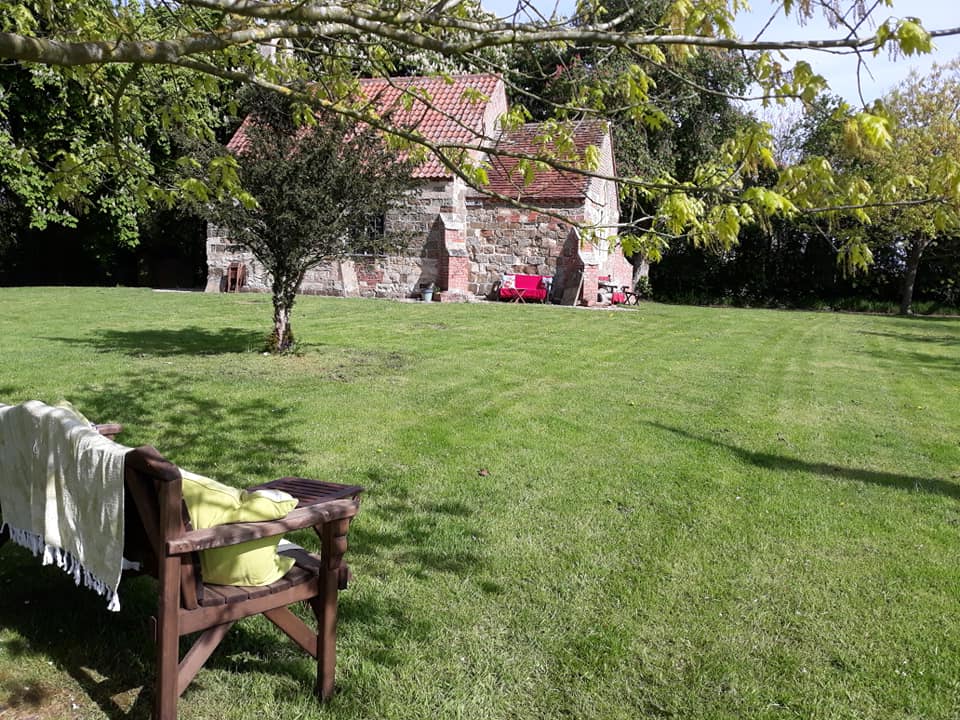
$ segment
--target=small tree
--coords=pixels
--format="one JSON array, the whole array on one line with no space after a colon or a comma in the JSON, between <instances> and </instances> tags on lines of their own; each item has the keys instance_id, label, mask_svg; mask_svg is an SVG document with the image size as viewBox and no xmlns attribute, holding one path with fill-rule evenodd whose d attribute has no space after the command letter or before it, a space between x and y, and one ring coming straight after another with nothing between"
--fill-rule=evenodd
<instances>
[{"instance_id":1,"label":"small tree","mask_svg":"<svg viewBox=\"0 0 960 720\"><path fill-rule=\"evenodd\" d=\"M370 127L350 122L335 114L298 113L291 104L269 94L258 99L253 113L244 125L237 152L239 178L248 195L245 203L229 198L205 205L204 213L211 222L228 230L235 245L251 252L270 274L275 324L267 348L273 352L288 350L294 340L289 320L297 292L307 270L324 261L356 253L377 252L398 248L403 238L384 232L384 216L388 209L400 202L413 183L411 176L415 161L389 148L381 135ZM294 119L306 116L310 121L300 126Z\"/></svg>"},{"instance_id":2,"label":"small tree","mask_svg":"<svg viewBox=\"0 0 960 720\"><path fill-rule=\"evenodd\" d=\"M848 217L826 217L830 224L823 234L840 243L854 237L863 245L886 256L889 269L900 277L900 314L910 314L918 270L927 249L955 236L960 213L960 59L944 65L935 65L926 76L913 72L882 100L889 115L890 144L887 152L862 147L847 135L851 112L839 98L820 97L796 126L795 137L801 139L796 148L810 165L818 156L830 165L836 186L862 187L874 206L864 215Z\"/></svg>"},{"instance_id":3,"label":"small tree","mask_svg":"<svg viewBox=\"0 0 960 720\"><path fill-rule=\"evenodd\" d=\"M876 224L901 244L904 257L904 270L900 294L900 314L911 314L917 274L925 251L940 240L956 235L956 224L960 218L960 95L960 58L943 65L935 65L927 75L921 76L914 72L883 99L897 122L893 135L892 152L879 156L877 163L881 176L895 178L897 199L917 199L917 204L891 208ZM922 202L929 195L948 197L942 202Z\"/></svg>"}]
</instances>

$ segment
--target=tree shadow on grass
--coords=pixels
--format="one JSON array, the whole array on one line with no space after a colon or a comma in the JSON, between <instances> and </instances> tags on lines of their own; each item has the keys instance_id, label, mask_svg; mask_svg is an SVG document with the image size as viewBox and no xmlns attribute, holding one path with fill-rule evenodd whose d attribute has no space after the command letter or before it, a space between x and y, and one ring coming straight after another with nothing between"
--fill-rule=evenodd
<instances>
[{"instance_id":1,"label":"tree shadow on grass","mask_svg":"<svg viewBox=\"0 0 960 720\"><path fill-rule=\"evenodd\" d=\"M951 379L960 369L960 355L956 352L921 352L888 347L881 350L863 350L862 352L884 362L895 363L900 371L907 374L914 373L919 370L930 371L940 374L946 379ZM942 341L937 340L929 341L942 346L947 344ZM914 340L923 342L921 338L914 338ZM943 350L949 350L945 346Z\"/></svg>"},{"instance_id":2,"label":"tree shadow on grass","mask_svg":"<svg viewBox=\"0 0 960 720\"><path fill-rule=\"evenodd\" d=\"M186 327L174 329L152 329L128 331L100 330L85 338L42 338L48 340L90 347L98 352L113 353L119 352L133 357L169 357L181 355L218 355L262 351L266 344L266 333L234 328L219 328L215 330L198 327Z\"/></svg>"},{"instance_id":3,"label":"tree shadow on grass","mask_svg":"<svg viewBox=\"0 0 960 720\"><path fill-rule=\"evenodd\" d=\"M915 342L949 346L960 345L960 331L955 335L933 335L910 332L905 329L901 332L861 330L858 334L889 338L900 341ZM957 323L958 330L960 330L960 322Z\"/></svg>"},{"instance_id":4,"label":"tree shadow on grass","mask_svg":"<svg viewBox=\"0 0 960 720\"><path fill-rule=\"evenodd\" d=\"M415 660L416 647L430 644L435 636L438 620L435 607L417 603L417 593L397 595L392 592L378 592L376 588L398 587L410 582L425 586L438 582L442 585L467 586L473 581L480 583L482 592L493 593L494 583L483 583L481 578L489 570L487 558L468 546L474 542L481 546L484 534L478 525L475 510L460 502L439 500L408 490L402 479L383 467L371 467L366 472L366 493L361 496L361 512L351 525L348 539L349 547L345 558L352 567L360 568L352 585L367 587L353 595L349 590L341 596L341 621L350 624L351 652L367 663L374 663L392 671ZM350 693L351 677L342 677L337 680ZM392 672L365 677L366 684L379 677L390 678Z\"/></svg>"},{"instance_id":5,"label":"tree shadow on grass","mask_svg":"<svg viewBox=\"0 0 960 720\"><path fill-rule=\"evenodd\" d=\"M887 350L865 351L865 353L885 362L896 362L904 373L910 373L920 369L940 373L945 377L955 375L960 372L960 357L957 353L949 354L907 351L896 349L885 349Z\"/></svg>"},{"instance_id":6,"label":"tree shadow on grass","mask_svg":"<svg viewBox=\"0 0 960 720\"><path fill-rule=\"evenodd\" d=\"M957 332L952 334L948 333L929 334L922 332L915 326L900 326L882 330L860 330L859 334L891 339L902 343L914 343L915 350L906 350L895 347L867 350L866 353L881 360L897 362L908 372L918 368L949 372L952 374L960 370L960 359L953 351L960 347L960 322L952 321ZM945 352L930 352L930 350L941 350ZM925 351L915 351L921 348ZM944 330L948 328L936 328Z\"/></svg>"},{"instance_id":7,"label":"tree shadow on grass","mask_svg":"<svg viewBox=\"0 0 960 720\"><path fill-rule=\"evenodd\" d=\"M474 510L459 502L440 502L413 494L396 482L381 467L367 470L367 498L362 497L362 514L369 515L369 522L359 521L352 526L350 537L351 552L378 566L382 555L389 555L390 564L419 579L426 580L436 573L450 574L462 578L475 577L485 571L487 563L481 554L448 539L467 539L480 545L485 535L473 518Z\"/></svg>"},{"instance_id":8,"label":"tree shadow on grass","mask_svg":"<svg viewBox=\"0 0 960 720\"><path fill-rule=\"evenodd\" d=\"M215 468L220 481L251 485L285 475L295 475L302 462L303 450L297 443L292 409L277 404L275 393L266 388L262 396L240 400L229 397L211 397L192 392L189 379L174 368L146 375L133 371L111 377L109 383L79 388L70 399L72 403L94 422L120 422L125 430L116 440L126 445L150 444L175 463L187 455L196 466L189 468L208 475ZM263 477L274 472L274 477Z\"/></svg>"},{"instance_id":9,"label":"tree shadow on grass","mask_svg":"<svg viewBox=\"0 0 960 720\"><path fill-rule=\"evenodd\" d=\"M4 644L10 663L34 655L42 656L55 670L68 674L111 720L137 720L149 718L151 713L153 645L149 632L149 617L155 604L155 592L150 595L143 578L121 584L122 612L107 612L105 599L90 591L76 587L71 578L55 567L40 567L40 561L25 550L8 542L0 551L0 625L15 631L20 639ZM64 710L71 716L69 700L64 709L62 692L50 691L42 696L20 699L41 717L55 717ZM28 687L49 688L56 684L37 677Z\"/></svg>"},{"instance_id":10,"label":"tree shadow on grass","mask_svg":"<svg viewBox=\"0 0 960 720\"><path fill-rule=\"evenodd\" d=\"M845 467L827 463L814 463L770 453L756 452L685 430L655 422L645 421L649 426L672 433L687 439L725 449L742 460L758 467L772 470L809 473L840 479L872 484L895 489L942 495L960 500L960 485L940 478L930 478Z\"/></svg>"},{"instance_id":11,"label":"tree shadow on grass","mask_svg":"<svg viewBox=\"0 0 960 720\"><path fill-rule=\"evenodd\" d=\"M155 651L148 618L156 612L157 586L151 578L125 579L121 587L122 612L108 613L100 596L78 587L56 568L39 568L37 560L9 543L0 550L0 626L10 628L22 639L22 646L12 651L39 655L53 663L57 671L68 674L111 720L148 718L152 709ZM151 444L176 463L178 452L188 453L200 472L215 467L221 480L247 485L284 474L298 475L304 454L295 431L293 413L276 406L276 394L271 390L260 399L238 401L229 397L212 398L191 391L189 378L173 368L146 376L133 371L114 376L108 385L82 388L70 399L92 420L123 423L126 431L117 439L127 445ZM440 544L436 536L480 537L471 509L460 503L410 495L399 479L378 468L367 472L368 493L360 517L351 528L346 562L359 565L371 579L403 573L427 583L439 573L466 578L484 570L484 558L458 543ZM340 626L349 625L355 655L390 668L410 661L408 655L393 649L397 636L417 644L429 644L435 620L430 610L409 599L384 593L351 594L349 590L341 596ZM288 640L263 621L238 623L205 667L232 672L261 672L273 677L278 698L288 691L311 693L317 668L311 659L289 651ZM52 700L39 694L13 698L18 702L36 704L39 715ZM216 680L202 674L195 680L199 688ZM316 550L316 537L305 531L307 547ZM340 685L350 688L350 678L340 677ZM182 701L190 702L189 690Z\"/></svg>"},{"instance_id":12,"label":"tree shadow on grass","mask_svg":"<svg viewBox=\"0 0 960 720\"><path fill-rule=\"evenodd\" d=\"M156 647L150 630L157 603L157 582L149 577L124 578L120 585L121 612L108 612L103 598L88 590L76 587L68 576L55 567L39 567L39 559L9 543L0 551L0 626L14 630L21 639L3 644L11 663L32 656L40 656L53 666L51 672L65 672L110 720L146 720L151 717L154 700ZM279 694L302 693L305 697L313 692L317 670L316 662L263 619L250 618L237 623L204 666L207 670L222 670L236 674L255 672L273 677ZM29 708L38 717L72 717L69 700L84 700L64 697L54 674L51 678L30 678L11 683L9 707ZM201 673L185 691L180 703L190 703L190 693L216 681ZM196 635L181 639L180 652L183 657Z\"/></svg>"}]
</instances>

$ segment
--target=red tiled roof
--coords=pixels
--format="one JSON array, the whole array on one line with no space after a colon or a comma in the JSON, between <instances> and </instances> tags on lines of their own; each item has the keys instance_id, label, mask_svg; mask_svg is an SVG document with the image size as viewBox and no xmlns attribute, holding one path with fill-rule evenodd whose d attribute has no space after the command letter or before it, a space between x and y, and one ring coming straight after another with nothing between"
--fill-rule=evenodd
<instances>
[{"instance_id":1,"label":"red tiled roof","mask_svg":"<svg viewBox=\"0 0 960 720\"><path fill-rule=\"evenodd\" d=\"M390 116L389 121L393 126L416 131L432 142L478 145L490 140L484 137L484 117L488 102L471 100L464 96L468 90L478 91L484 97L491 98L501 80L497 75L455 75L447 79L438 76L360 79L360 87L365 96L370 99L377 113ZM452 173L432 155L413 171L413 177L424 179L452 177ZM246 144L245 128L252 119L248 116L228 143L226 148L235 152L241 152ZM411 93L415 98L409 102Z\"/></svg>"},{"instance_id":2,"label":"red tiled roof","mask_svg":"<svg viewBox=\"0 0 960 720\"><path fill-rule=\"evenodd\" d=\"M240 154L246 150L248 146L248 142L246 130L252 122L252 115L247 115L239 127L235 132L226 145L226 149L234 153Z\"/></svg>"},{"instance_id":3,"label":"red tiled roof","mask_svg":"<svg viewBox=\"0 0 960 720\"><path fill-rule=\"evenodd\" d=\"M553 169L538 170L534 179L529 185L524 185L524 175L517 170L518 158L491 153L489 157L491 168L488 173L489 183L485 188L518 200L580 200L586 196L590 179L588 175ZM543 124L531 123L514 130L504 132L495 147L507 152L536 156L544 153L545 148L539 138L543 133ZM578 121L573 128L573 139L576 149L582 153L590 145L600 148L608 132L607 122L599 120Z\"/></svg>"},{"instance_id":4,"label":"red tiled roof","mask_svg":"<svg viewBox=\"0 0 960 720\"><path fill-rule=\"evenodd\" d=\"M496 75L462 75L449 77L418 77L361 79L360 85L365 95L372 99L378 112L382 114L390 112L390 123L398 127L416 131L432 142L478 145L485 141L483 123L487 102L471 101L464 94L469 90L475 90L488 98L492 96L500 80ZM413 172L415 178L450 178L453 174L435 158L431 156ZM405 95L410 93L427 97L427 103L415 98L409 109L404 108Z\"/></svg>"}]
</instances>

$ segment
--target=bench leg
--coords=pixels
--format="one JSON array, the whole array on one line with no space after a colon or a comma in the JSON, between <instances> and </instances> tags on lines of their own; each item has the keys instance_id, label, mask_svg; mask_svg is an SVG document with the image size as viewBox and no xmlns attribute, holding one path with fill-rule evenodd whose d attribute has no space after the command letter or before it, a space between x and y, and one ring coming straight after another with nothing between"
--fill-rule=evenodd
<instances>
[{"instance_id":1,"label":"bench leg","mask_svg":"<svg viewBox=\"0 0 960 720\"><path fill-rule=\"evenodd\" d=\"M179 628L178 623L180 595L180 563L178 558L167 558L160 563L160 596L158 604L156 641L157 645L157 663L154 705L154 720L177 720L177 706L180 692L178 687L179 663Z\"/></svg>"},{"instance_id":2,"label":"bench leg","mask_svg":"<svg viewBox=\"0 0 960 720\"><path fill-rule=\"evenodd\" d=\"M322 567L321 572L322 588L320 596L310 602L316 616L318 625L317 650L318 672L316 694L325 701L333 695L335 684L336 646L336 627L338 611L338 593L341 583L341 578L346 576L346 567L343 562L343 556L347 549L347 536L350 520L344 519L325 524L322 530Z\"/></svg>"}]
</instances>

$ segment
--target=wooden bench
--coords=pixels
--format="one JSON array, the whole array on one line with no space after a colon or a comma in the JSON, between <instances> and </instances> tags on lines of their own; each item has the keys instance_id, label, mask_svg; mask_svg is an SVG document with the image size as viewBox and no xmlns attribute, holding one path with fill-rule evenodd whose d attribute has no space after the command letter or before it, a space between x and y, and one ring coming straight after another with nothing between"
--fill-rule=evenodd
<instances>
[{"instance_id":1,"label":"wooden bench","mask_svg":"<svg viewBox=\"0 0 960 720\"><path fill-rule=\"evenodd\" d=\"M550 276L518 274L505 274L499 290L499 299L517 302L525 302L529 300L540 302L545 302L548 295L548 285L551 280Z\"/></svg>"},{"instance_id":2,"label":"wooden bench","mask_svg":"<svg viewBox=\"0 0 960 720\"><path fill-rule=\"evenodd\" d=\"M237 523L193 531L182 497L180 470L149 445L133 449L125 456L125 520L124 557L142 563L142 570L158 578L158 610L153 619L157 661L153 717L157 720L176 720L178 699L236 621L261 613L318 661L315 694L326 700L334 692L338 591L345 588L350 573L342 558L346 552L349 523L358 511L362 488L297 478L284 478L253 489L268 487L283 490L298 498L298 506L279 520ZM297 562L281 579L268 586L238 587L203 583L198 552L307 528L313 528L320 538L321 550L319 556L299 548L281 552ZM298 602L309 603L318 625L315 631L290 611L289 606ZM183 659L179 656L179 637L195 632L201 633ZM97 426L108 437L119 431L119 425ZM0 535L0 547L8 537Z\"/></svg>"}]
</instances>

